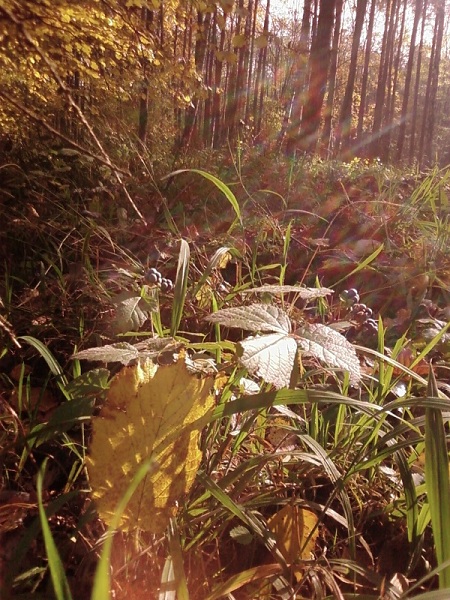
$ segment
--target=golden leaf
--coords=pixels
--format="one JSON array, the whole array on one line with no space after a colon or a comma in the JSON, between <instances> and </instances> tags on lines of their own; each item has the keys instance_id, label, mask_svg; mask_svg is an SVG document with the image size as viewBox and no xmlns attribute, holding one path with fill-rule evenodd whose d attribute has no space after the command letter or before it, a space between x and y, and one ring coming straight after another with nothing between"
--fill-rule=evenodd
<instances>
[{"instance_id":1,"label":"golden leaf","mask_svg":"<svg viewBox=\"0 0 450 600\"><path fill-rule=\"evenodd\" d=\"M234 35L231 41L233 48L242 48L246 43L246 38L244 34L238 34Z\"/></svg>"},{"instance_id":2,"label":"golden leaf","mask_svg":"<svg viewBox=\"0 0 450 600\"><path fill-rule=\"evenodd\" d=\"M87 464L93 494L100 516L109 525L118 505L141 463L151 455L155 460L156 470L141 482L122 516L120 528L127 531L137 528L156 533L163 531L176 510L177 503L193 484L201 459L201 454L198 444L201 431L208 421L214 402L213 393L213 377L192 375L187 369L183 354L177 362L168 366L158 366L149 361L135 366L123 368L112 381L105 404L98 417L93 419L92 440Z\"/></svg>"},{"instance_id":3,"label":"golden leaf","mask_svg":"<svg viewBox=\"0 0 450 600\"><path fill-rule=\"evenodd\" d=\"M292 571L298 581L302 576L302 569L295 563L301 560L310 560L318 536L317 517L313 512L306 509L291 505L287 505L268 519L268 527L276 539L277 545L287 564L292 566Z\"/></svg>"}]
</instances>

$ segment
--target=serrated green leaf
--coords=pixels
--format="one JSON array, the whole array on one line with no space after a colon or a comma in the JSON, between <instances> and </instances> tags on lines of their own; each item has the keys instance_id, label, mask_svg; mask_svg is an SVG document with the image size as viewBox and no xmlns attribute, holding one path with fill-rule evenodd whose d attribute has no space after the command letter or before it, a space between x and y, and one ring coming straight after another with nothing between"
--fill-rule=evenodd
<instances>
[{"instance_id":1,"label":"serrated green leaf","mask_svg":"<svg viewBox=\"0 0 450 600\"><path fill-rule=\"evenodd\" d=\"M291 323L287 314L281 309L274 305L258 304L253 304L248 306L235 307L227 309L220 310L207 317L208 321L228 327L239 328L255 332L274 333L289 335L291 332Z\"/></svg>"},{"instance_id":2,"label":"serrated green leaf","mask_svg":"<svg viewBox=\"0 0 450 600\"><path fill-rule=\"evenodd\" d=\"M295 339L284 333L273 333L266 335L247 338L238 344L242 351L240 358L240 362L247 368L249 372L258 376L268 383L272 384L278 389L289 386L297 352L297 343Z\"/></svg>"},{"instance_id":3,"label":"serrated green leaf","mask_svg":"<svg viewBox=\"0 0 450 600\"><path fill-rule=\"evenodd\" d=\"M133 361L139 359L139 352L137 348L127 342L119 342L113 344L100 347L91 348L80 351L72 356L74 358L79 360L100 361L107 363L110 362L119 362L126 366Z\"/></svg>"},{"instance_id":4,"label":"serrated green leaf","mask_svg":"<svg viewBox=\"0 0 450 600\"><path fill-rule=\"evenodd\" d=\"M359 360L354 347L350 344L346 338L336 331L322 324L305 324L295 332L298 337L298 345L301 350L321 360L325 365L343 370L348 372L350 376L350 380L352 384L358 384L361 379L361 373Z\"/></svg>"}]
</instances>

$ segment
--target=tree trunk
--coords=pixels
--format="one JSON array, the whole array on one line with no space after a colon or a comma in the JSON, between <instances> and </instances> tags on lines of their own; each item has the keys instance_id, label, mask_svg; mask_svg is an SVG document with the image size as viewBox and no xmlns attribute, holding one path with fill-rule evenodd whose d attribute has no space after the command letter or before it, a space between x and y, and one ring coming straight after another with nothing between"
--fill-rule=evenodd
<instances>
[{"instance_id":1,"label":"tree trunk","mask_svg":"<svg viewBox=\"0 0 450 600\"><path fill-rule=\"evenodd\" d=\"M361 41L361 36L367 5L367 0L357 0L355 23L355 28L353 33L350 62L346 87L340 114L336 142L336 152L342 147L343 154L348 150L350 143L350 137L352 117L353 94L355 85L357 66L358 54Z\"/></svg>"},{"instance_id":2,"label":"tree trunk","mask_svg":"<svg viewBox=\"0 0 450 600\"><path fill-rule=\"evenodd\" d=\"M280 137L280 146L283 142L284 133L283 129L285 129L286 141L286 153L290 155L294 154L300 125L306 85L307 81L308 55L311 31L311 8L312 0L305 0L303 10L301 29L298 51L294 60L293 68L294 72L293 79L293 95L285 108L285 119Z\"/></svg>"},{"instance_id":3,"label":"tree trunk","mask_svg":"<svg viewBox=\"0 0 450 600\"><path fill-rule=\"evenodd\" d=\"M400 13L400 2L397 6L394 29L393 30L393 40L397 40L397 51L394 59L394 53L390 56L389 75L389 81L392 81L392 85L388 85L388 94L386 103L387 109L385 113L384 124L385 126L383 135L381 138L381 149L380 158L384 161L389 162L391 145L391 139L393 130L397 125L394 120L395 118L395 106L397 94L398 75L399 71L400 58L403 42L404 31L406 15L406 8L407 0L403 0L403 9L400 30L397 36L396 34Z\"/></svg>"},{"instance_id":4,"label":"tree trunk","mask_svg":"<svg viewBox=\"0 0 450 600\"><path fill-rule=\"evenodd\" d=\"M423 4L423 0L416 0L415 7L414 19L412 28L406 72L400 120L400 125L397 143L396 161L401 161L402 157L407 126L409 120L408 113L408 109L414 61L415 48L417 32Z\"/></svg>"},{"instance_id":5,"label":"tree trunk","mask_svg":"<svg viewBox=\"0 0 450 600\"><path fill-rule=\"evenodd\" d=\"M409 159L412 163L415 153L416 137L418 114L418 100L419 96L420 80L422 61L426 16L428 8L428 0L424 0L420 40L418 49L416 73L414 89L413 103L413 107L411 115L411 121L412 125L411 130L411 135L409 151Z\"/></svg>"},{"instance_id":6,"label":"tree trunk","mask_svg":"<svg viewBox=\"0 0 450 600\"><path fill-rule=\"evenodd\" d=\"M363 138L364 123L367 101L367 93L369 74L370 59L371 55L375 12L376 4L377 0L372 0L368 25L365 51L363 73L361 85L361 98L358 110L357 139L357 148L360 149L365 145Z\"/></svg>"},{"instance_id":7,"label":"tree trunk","mask_svg":"<svg viewBox=\"0 0 450 600\"><path fill-rule=\"evenodd\" d=\"M331 58L329 72L329 85L326 102L324 128L321 142L323 147L327 149L328 156L331 156L333 152L336 152L335 139L332 135L332 131L333 109L335 97L337 70L339 43L341 31L343 0L337 0L336 5L336 16L331 54Z\"/></svg>"},{"instance_id":8,"label":"tree trunk","mask_svg":"<svg viewBox=\"0 0 450 600\"><path fill-rule=\"evenodd\" d=\"M334 22L336 0L320 0L320 10L318 19L316 36L312 40L310 56L310 77L308 89L302 111L302 118L298 140L292 145L296 151L313 153L316 147L322 115L322 109L326 86L331 53L330 46Z\"/></svg>"},{"instance_id":9,"label":"tree trunk","mask_svg":"<svg viewBox=\"0 0 450 600\"><path fill-rule=\"evenodd\" d=\"M419 165L432 163L432 143L434 130L437 94L440 66L445 16L445 0L440 0L436 6L436 12L433 42L434 51L430 59L429 72L430 74L425 103L421 139Z\"/></svg>"},{"instance_id":10,"label":"tree trunk","mask_svg":"<svg viewBox=\"0 0 450 600\"><path fill-rule=\"evenodd\" d=\"M380 141L382 134L382 124L385 111L386 89L388 82L389 67L391 54L393 50L393 38L396 0L391 0L386 3L386 8L385 23L380 60L377 90L372 131L371 156L376 158L380 155L382 148Z\"/></svg>"},{"instance_id":11,"label":"tree trunk","mask_svg":"<svg viewBox=\"0 0 450 600\"><path fill-rule=\"evenodd\" d=\"M147 137L147 133L149 114L149 78L150 74L148 73L149 65L142 58L141 63L143 71L143 75L139 99L138 133L138 138L144 145ZM141 10L141 18L144 24L145 29L149 31L153 22L154 12L144 7Z\"/></svg>"}]
</instances>

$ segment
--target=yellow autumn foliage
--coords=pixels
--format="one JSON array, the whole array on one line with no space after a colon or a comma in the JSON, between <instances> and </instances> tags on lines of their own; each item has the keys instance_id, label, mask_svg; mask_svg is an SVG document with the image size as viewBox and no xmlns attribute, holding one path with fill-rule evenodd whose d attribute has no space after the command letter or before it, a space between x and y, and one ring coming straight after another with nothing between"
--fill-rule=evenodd
<instances>
[{"instance_id":1,"label":"yellow autumn foliage","mask_svg":"<svg viewBox=\"0 0 450 600\"><path fill-rule=\"evenodd\" d=\"M149 361L133 366L123 368L112 381L106 401L98 416L93 419L92 439L87 463L92 492L100 516L109 526L115 514L118 504L142 462L152 456L156 467L139 485L121 518L120 528L126 532L137 528L156 533L163 531L176 511L177 504L191 488L201 461L199 439L201 431L208 421L214 402L213 389L213 377L193 375L186 367L184 356L180 356L177 362L168 366L159 366Z\"/></svg>"},{"instance_id":2,"label":"yellow autumn foliage","mask_svg":"<svg viewBox=\"0 0 450 600\"><path fill-rule=\"evenodd\" d=\"M268 527L276 539L277 545L286 562L291 568L293 573L298 581L303 575L301 567L298 565L298 561L311 559L318 535L318 530L317 526L318 520L316 514L309 510L293 505L287 505L268 519Z\"/></svg>"}]
</instances>

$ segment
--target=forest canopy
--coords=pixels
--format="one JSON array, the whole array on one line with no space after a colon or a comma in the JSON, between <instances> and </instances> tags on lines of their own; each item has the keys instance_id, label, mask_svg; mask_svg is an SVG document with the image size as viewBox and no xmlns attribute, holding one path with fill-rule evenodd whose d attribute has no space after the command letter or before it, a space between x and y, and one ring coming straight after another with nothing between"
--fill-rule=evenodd
<instances>
[{"instance_id":1,"label":"forest canopy","mask_svg":"<svg viewBox=\"0 0 450 600\"><path fill-rule=\"evenodd\" d=\"M281 148L289 155L309 153L342 158L361 156L394 163L445 164L449 161L450 127L450 62L448 3L444 0L309 0L293 2L278 0L231 0L178 2L174 0L82 0L76 3L65 0L5 0L0 8L0 68L2 75L0 115L2 147L60 143L89 153L108 163L107 155L126 168L133 152L144 144L155 160L204 148L217 149L239 141L263 148Z\"/></svg>"}]
</instances>

